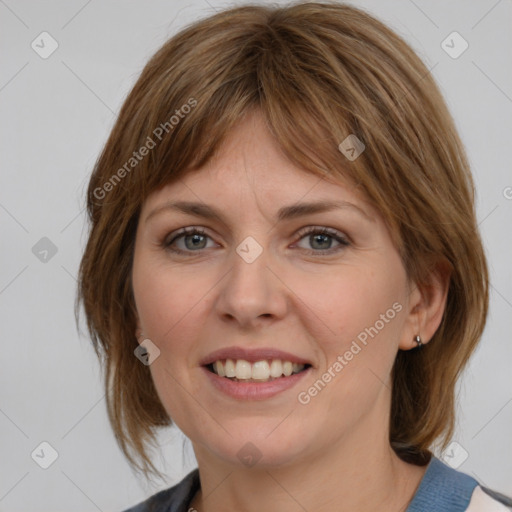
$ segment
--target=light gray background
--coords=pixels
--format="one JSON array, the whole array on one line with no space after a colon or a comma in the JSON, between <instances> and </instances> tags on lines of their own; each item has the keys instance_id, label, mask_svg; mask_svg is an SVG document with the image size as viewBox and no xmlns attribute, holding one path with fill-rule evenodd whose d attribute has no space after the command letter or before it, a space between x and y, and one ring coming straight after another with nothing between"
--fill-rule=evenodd
<instances>
[{"instance_id":1,"label":"light gray background","mask_svg":"<svg viewBox=\"0 0 512 512\"><path fill-rule=\"evenodd\" d=\"M108 425L99 368L88 339L76 333L73 312L77 270L86 237L84 194L89 174L124 99L150 55L183 25L232 4L209 0L146 1L78 0L68 1L0 0L1 74L0 78L1 158L0 222L2 230L0 278L1 331L3 348L0 377L0 511L119 511L180 480L196 464L189 444L182 452L183 434L172 429L162 435L163 448L159 466L167 471L168 480L147 485L136 478L123 458ZM478 216L490 264L492 291L489 321L481 344L461 382L455 450L447 456L464 462L458 468L474 476L483 484L512 495L512 396L510 319L512 315L511 242L512 207L511 138L512 89L511 46L511 0L450 1L402 0L362 0L353 4L365 7L403 35L428 65L440 85L466 144L478 190ZM46 470L39 467L30 456L42 441L48 441L58 453L58 459ZM450 57L440 45L453 30L459 32L470 46L457 60ZM60 46L48 59L42 59L30 46L43 30L49 32ZM44 263L31 250L42 237L50 238L58 252Z\"/></svg>"}]
</instances>

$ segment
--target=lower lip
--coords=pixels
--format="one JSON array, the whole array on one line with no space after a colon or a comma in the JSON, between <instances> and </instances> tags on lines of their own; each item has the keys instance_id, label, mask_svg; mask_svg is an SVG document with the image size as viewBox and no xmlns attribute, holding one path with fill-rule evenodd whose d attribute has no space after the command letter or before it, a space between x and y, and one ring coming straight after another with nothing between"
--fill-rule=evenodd
<instances>
[{"instance_id":1,"label":"lower lip","mask_svg":"<svg viewBox=\"0 0 512 512\"><path fill-rule=\"evenodd\" d=\"M280 393L293 387L310 371L311 367L296 374L291 375L287 377L282 377L266 382L239 382L230 380L229 378L221 377L207 369L206 367L201 367L215 387L226 395L239 400L262 400L270 398Z\"/></svg>"}]
</instances>

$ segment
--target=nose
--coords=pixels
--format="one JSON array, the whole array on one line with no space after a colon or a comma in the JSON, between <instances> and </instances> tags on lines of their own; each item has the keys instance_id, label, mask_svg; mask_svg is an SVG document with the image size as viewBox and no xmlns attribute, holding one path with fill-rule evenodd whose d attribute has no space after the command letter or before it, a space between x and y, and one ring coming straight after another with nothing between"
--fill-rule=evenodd
<instances>
[{"instance_id":1,"label":"nose","mask_svg":"<svg viewBox=\"0 0 512 512\"><path fill-rule=\"evenodd\" d=\"M219 294L216 303L216 312L223 321L235 323L241 328L247 330L254 329L284 317L288 306L287 295L288 289L280 278L277 264L273 263L268 250L264 248L262 252L254 261L247 260L234 250L231 260L231 269L221 281Z\"/></svg>"}]
</instances>

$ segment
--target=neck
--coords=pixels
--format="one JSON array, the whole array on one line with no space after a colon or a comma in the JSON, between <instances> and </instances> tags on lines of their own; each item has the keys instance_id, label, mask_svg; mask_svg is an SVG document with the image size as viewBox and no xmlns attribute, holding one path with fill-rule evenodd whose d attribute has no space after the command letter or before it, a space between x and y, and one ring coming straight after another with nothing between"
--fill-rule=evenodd
<instances>
[{"instance_id":1,"label":"neck","mask_svg":"<svg viewBox=\"0 0 512 512\"><path fill-rule=\"evenodd\" d=\"M312 512L325 512L335 510L339 512L363 512L374 510L395 512L405 511L419 484L426 468L408 464L399 459L390 446L386 429L379 434L375 432L375 423L367 422L367 429L362 424L349 435L343 437L325 447L322 452L306 453L299 461L277 466L261 466L257 464L250 468L224 462L198 446L194 445L201 481L201 489L192 502L192 509L201 512L219 512L227 510L242 510L249 512L278 509L282 512L305 510Z\"/></svg>"}]
</instances>

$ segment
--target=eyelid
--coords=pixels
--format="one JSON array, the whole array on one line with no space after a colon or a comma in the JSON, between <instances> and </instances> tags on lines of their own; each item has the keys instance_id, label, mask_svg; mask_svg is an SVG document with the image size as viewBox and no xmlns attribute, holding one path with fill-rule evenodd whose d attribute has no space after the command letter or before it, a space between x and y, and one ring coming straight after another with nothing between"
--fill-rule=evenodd
<instances>
[{"instance_id":1,"label":"eyelid","mask_svg":"<svg viewBox=\"0 0 512 512\"><path fill-rule=\"evenodd\" d=\"M320 226L310 225L302 228L294 234L294 237L299 239L291 246L294 247L304 238L308 235L314 235L325 234L337 241L339 245L331 248L318 250L301 248L300 249L310 255L325 256L340 252L345 247L352 245L352 242L348 236L336 229L325 226ZM207 248L196 250L186 250L170 247L178 240L196 234L202 235L216 243L212 236L207 233L207 229L201 226L187 226L174 231L163 238L161 243L162 247L176 254L183 254L190 255L195 252L199 253L203 252Z\"/></svg>"},{"instance_id":2,"label":"eyelid","mask_svg":"<svg viewBox=\"0 0 512 512\"><path fill-rule=\"evenodd\" d=\"M352 243L348 236L336 229L325 226L306 226L297 232L296 237L298 237L298 241L294 243L294 246L298 244L302 239L309 235L316 235L325 234L337 241L339 245L328 249L320 250L308 249L300 248L310 255L327 256L337 254L347 247L352 245Z\"/></svg>"},{"instance_id":3,"label":"eyelid","mask_svg":"<svg viewBox=\"0 0 512 512\"><path fill-rule=\"evenodd\" d=\"M344 233L336 229L325 226L311 225L300 229L295 236L299 236L301 238L308 234L313 234L311 233L320 234L325 234L342 239L348 243L351 243L349 236Z\"/></svg>"},{"instance_id":4,"label":"eyelid","mask_svg":"<svg viewBox=\"0 0 512 512\"><path fill-rule=\"evenodd\" d=\"M179 238L182 238L188 235L199 234L204 235L213 240L213 238L209 235L204 227L200 226L187 226L171 232L164 236L162 243L163 246L169 246L173 242Z\"/></svg>"}]
</instances>

